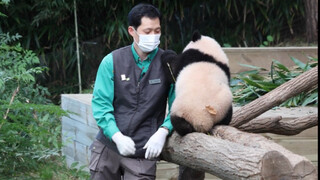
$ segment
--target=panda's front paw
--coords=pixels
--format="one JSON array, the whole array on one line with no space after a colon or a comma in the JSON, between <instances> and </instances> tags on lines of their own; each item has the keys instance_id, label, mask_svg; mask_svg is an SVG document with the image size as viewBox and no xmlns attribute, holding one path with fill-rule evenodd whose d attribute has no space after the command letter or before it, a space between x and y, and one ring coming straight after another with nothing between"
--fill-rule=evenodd
<instances>
[{"instance_id":1,"label":"panda's front paw","mask_svg":"<svg viewBox=\"0 0 320 180\"><path fill-rule=\"evenodd\" d=\"M169 62L178 55L177 54L175 51L171 50L165 50L163 54L161 56L161 60L167 62Z\"/></svg>"}]
</instances>

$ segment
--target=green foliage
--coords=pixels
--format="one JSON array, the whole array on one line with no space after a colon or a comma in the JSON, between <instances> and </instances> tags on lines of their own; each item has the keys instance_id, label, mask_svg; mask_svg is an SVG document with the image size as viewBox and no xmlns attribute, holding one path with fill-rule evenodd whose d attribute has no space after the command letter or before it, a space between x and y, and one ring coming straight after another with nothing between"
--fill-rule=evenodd
<instances>
[{"instance_id":1,"label":"green foliage","mask_svg":"<svg viewBox=\"0 0 320 180\"><path fill-rule=\"evenodd\" d=\"M271 44L274 40L274 38L270 35L268 35L267 38L267 40L262 42L264 43L259 46L260 47L270 46Z\"/></svg>"},{"instance_id":2,"label":"green foliage","mask_svg":"<svg viewBox=\"0 0 320 180\"><path fill-rule=\"evenodd\" d=\"M209 1L205 0L197 1L185 0L187 1L149 0L122 1L104 0L89 1L77 0L77 9L80 44L82 77L84 90L90 86L95 77L95 73L102 59L106 54L119 47L133 43L127 32L127 14L132 7L141 2L153 3L163 13L161 43L160 47L181 52L182 49L191 38L192 32L197 29L203 34L216 38L224 47L257 46L261 45L268 46L279 43L282 39L304 33L304 2L300 0L285 1L281 0L247 0ZM74 12L73 1L49 0L32 0L28 1L12 1L6 6L0 6L0 11L8 17L0 17L0 32L17 32L24 37L21 41L22 47L34 50L40 58L40 62L51 68L47 74L43 75L41 83L46 84L54 94L69 93L78 91L76 54L75 47ZM271 42L269 37L274 38Z\"/></svg>"},{"instance_id":3,"label":"green foliage","mask_svg":"<svg viewBox=\"0 0 320 180\"><path fill-rule=\"evenodd\" d=\"M11 99L13 93L15 89L21 89L15 98L16 101L22 102L45 103L49 103L48 99L42 97L49 94L48 89L38 85L37 86L35 76L37 74L41 74L47 68L36 66L40 63L38 58L35 53L30 50L26 50L18 43L14 45L8 45L15 42L22 37L18 34L11 36L8 34L0 34L0 99L7 100Z\"/></svg>"},{"instance_id":4,"label":"green foliage","mask_svg":"<svg viewBox=\"0 0 320 180\"><path fill-rule=\"evenodd\" d=\"M239 105L244 105L269 92L276 88L282 84L298 76L304 72L318 65L318 59L309 57L309 60L306 64L295 58L291 56L291 60L297 65L291 68L288 68L276 60L273 60L270 72L266 75L267 70L263 68L249 65L241 65L250 68L253 70L243 72L238 75L231 80L231 86L235 103ZM318 105L318 88L306 93L302 93L296 96L289 99L279 106L291 107L311 105Z\"/></svg>"},{"instance_id":5,"label":"green foliage","mask_svg":"<svg viewBox=\"0 0 320 180\"><path fill-rule=\"evenodd\" d=\"M59 107L51 103L45 96L49 95L47 89L36 83L36 75L41 75L46 68L36 66L39 64L39 60L35 53L29 50L25 50L19 43L14 43L22 37L17 34L13 36L0 33L0 179L52 179L59 177L58 179L83 179L88 177L88 173L83 172L83 168L79 169L72 168L68 170L65 163L61 164L64 160L61 156L60 150L62 146L61 135L61 124L60 117L68 114Z\"/></svg>"},{"instance_id":6,"label":"green foliage","mask_svg":"<svg viewBox=\"0 0 320 180\"><path fill-rule=\"evenodd\" d=\"M59 156L61 147L61 123L57 117L60 117L67 114L59 108L61 107L54 105L42 105L23 103L14 103L10 105L5 101L1 101L0 110L0 135L0 174L15 176L17 173L21 173L21 169L25 172L36 170L40 162L44 162L54 156ZM7 118L3 118L8 108L11 108Z\"/></svg>"}]
</instances>

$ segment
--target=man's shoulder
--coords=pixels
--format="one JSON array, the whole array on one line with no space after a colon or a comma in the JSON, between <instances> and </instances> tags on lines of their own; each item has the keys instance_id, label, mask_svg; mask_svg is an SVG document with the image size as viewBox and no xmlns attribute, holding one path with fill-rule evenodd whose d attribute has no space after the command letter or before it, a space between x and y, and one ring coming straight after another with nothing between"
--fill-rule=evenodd
<instances>
[{"instance_id":1,"label":"man's shoulder","mask_svg":"<svg viewBox=\"0 0 320 180\"><path fill-rule=\"evenodd\" d=\"M165 51L161 48L158 48L158 53L163 53Z\"/></svg>"},{"instance_id":2,"label":"man's shoulder","mask_svg":"<svg viewBox=\"0 0 320 180\"><path fill-rule=\"evenodd\" d=\"M131 45L127 45L129 46L125 46L112 51L112 54L117 53L123 51L125 51L130 50L131 52Z\"/></svg>"}]
</instances>

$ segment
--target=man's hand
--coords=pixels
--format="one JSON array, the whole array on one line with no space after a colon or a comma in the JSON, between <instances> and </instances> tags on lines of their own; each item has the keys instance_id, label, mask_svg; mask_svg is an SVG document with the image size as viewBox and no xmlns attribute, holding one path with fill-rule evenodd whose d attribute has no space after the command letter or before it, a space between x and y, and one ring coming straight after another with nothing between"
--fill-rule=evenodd
<instances>
[{"instance_id":1,"label":"man's hand","mask_svg":"<svg viewBox=\"0 0 320 180\"><path fill-rule=\"evenodd\" d=\"M135 144L133 140L129 137L124 135L120 132L116 132L112 137L112 140L115 142L119 152L121 155L126 156L135 154L136 149L135 148Z\"/></svg>"},{"instance_id":2,"label":"man's hand","mask_svg":"<svg viewBox=\"0 0 320 180\"><path fill-rule=\"evenodd\" d=\"M145 158L148 159L152 159L158 157L162 151L164 145L166 140L166 138L168 134L169 133L167 129L161 128L159 128L157 132L152 135L143 148L144 149L146 149Z\"/></svg>"}]
</instances>

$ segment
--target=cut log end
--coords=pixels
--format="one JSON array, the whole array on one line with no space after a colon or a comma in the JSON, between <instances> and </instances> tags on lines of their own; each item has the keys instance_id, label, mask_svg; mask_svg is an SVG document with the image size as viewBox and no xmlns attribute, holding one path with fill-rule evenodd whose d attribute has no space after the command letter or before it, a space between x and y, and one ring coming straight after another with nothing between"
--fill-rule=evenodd
<instances>
[{"instance_id":1,"label":"cut log end","mask_svg":"<svg viewBox=\"0 0 320 180\"><path fill-rule=\"evenodd\" d=\"M292 179L293 169L289 161L285 156L280 153L276 151L271 151L267 153L266 153L262 159L261 176L264 180L285 179L287 180Z\"/></svg>"},{"instance_id":2,"label":"cut log end","mask_svg":"<svg viewBox=\"0 0 320 180\"><path fill-rule=\"evenodd\" d=\"M303 179L307 180L311 179L314 180L318 179L318 172L314 165L310 162L306 161L302 161L295 165L295 167L293 169L293 179Z\"/></svg>"}]
</instances>

